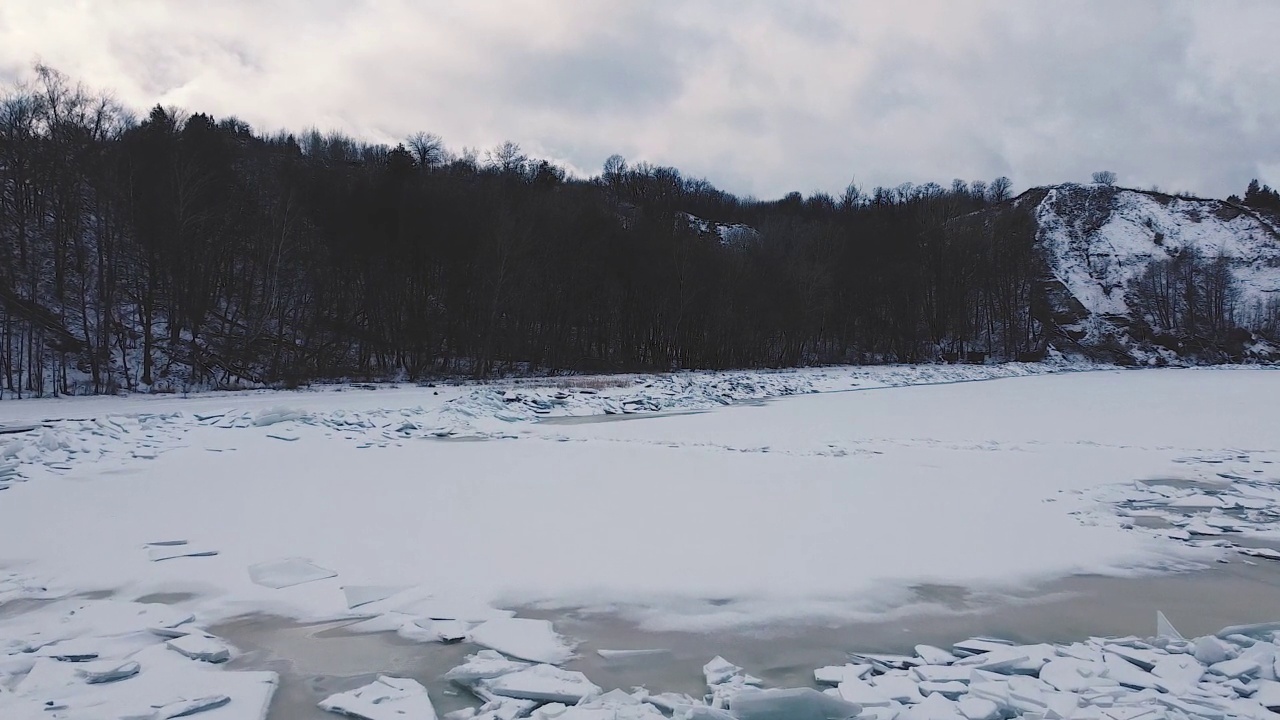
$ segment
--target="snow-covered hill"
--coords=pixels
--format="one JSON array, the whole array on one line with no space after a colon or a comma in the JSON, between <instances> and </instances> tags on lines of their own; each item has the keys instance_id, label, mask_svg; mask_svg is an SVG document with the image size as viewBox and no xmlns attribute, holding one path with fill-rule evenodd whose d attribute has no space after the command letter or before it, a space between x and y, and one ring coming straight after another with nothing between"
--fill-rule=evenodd
<instances>
[{"instance_id":1,"label":"snow-covered hill","mask_svg":"<svg viewBox=\"0 0 1280 720\"><path fill-rule=\"evenodd\" d=\"M1280 230L1274 217L1227 201L1181 198L1158 193L1096 185L1068 184L1027 192L1014 207L1031 211L1037 223L1036 243L1045 264L1045 302L1041 318L1057 343L1125 355L1142 363L1212 349L1217 352L1238 355L1243 359L1276 357L1277 348L1263 337L1274 334L1280 311Z\"/></svg>"}]
</instances>

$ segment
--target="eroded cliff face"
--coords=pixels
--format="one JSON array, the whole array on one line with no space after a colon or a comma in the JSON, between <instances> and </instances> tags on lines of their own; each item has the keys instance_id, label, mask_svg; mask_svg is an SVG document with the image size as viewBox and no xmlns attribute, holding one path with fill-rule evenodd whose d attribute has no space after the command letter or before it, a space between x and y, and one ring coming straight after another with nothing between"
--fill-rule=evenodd
<instances>
[{"instance_id":1,"label":"eroded cliff face","mask_svg":"<svg viewBox=\"0 0 1280 720\"><path fill-rule=\"evenodd\" d=\"M1186 359L1208 361L1280 359L1276 334L1280 320L1280 235L1278 218L1226 201L1179 198L1163 194L1104 186L1067 184L1028 192L1025 203L1014 203L1010 211L1031 213L1036 222L1035 245L1044 271L1034 312L1043 327L1047 344L1064 352L1079 352L1101 359L1149 364Z\"/></svg>"}]
</instances>

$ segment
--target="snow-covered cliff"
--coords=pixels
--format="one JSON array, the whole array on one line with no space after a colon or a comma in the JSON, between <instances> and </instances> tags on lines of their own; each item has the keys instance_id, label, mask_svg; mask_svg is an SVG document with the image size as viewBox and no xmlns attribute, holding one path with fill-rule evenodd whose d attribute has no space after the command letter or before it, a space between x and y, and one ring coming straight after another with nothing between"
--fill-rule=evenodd
<instances>
[{"instance_id":1,"label":"snow-covered cliff","mask_svg":"<svg viewBox=\"0 0 1280 720\"><path fill-rule=\"evenodd\" d=\"M1272 326L1280 316L1280 228L1276 218L1241 205L1224 201L1176 197L1159 193L1095 185L1067 184L1029 192L1023 199L1040 201L1029 209L1037 223L1036 243L1045 264L1043 320L1059 341L1089 349L1107 348L1141 362L1195 352L1210 346L1247 358L1275 355L1275 347L1264 338L1277 330Z\"/></svg>"}]
</instances>

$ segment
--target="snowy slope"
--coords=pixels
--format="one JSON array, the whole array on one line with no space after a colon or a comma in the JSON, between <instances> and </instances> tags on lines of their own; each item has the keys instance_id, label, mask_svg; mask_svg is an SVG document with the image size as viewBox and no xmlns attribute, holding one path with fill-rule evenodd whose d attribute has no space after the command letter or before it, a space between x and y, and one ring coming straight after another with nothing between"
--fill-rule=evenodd
<instances>
[{"instance_id":1,"label":"snowy slope","mask_svg":"<svg viewBox=\"0 0 1280 720\"><path fill-rule=\"evenodd\" d=\"M1133 298L1135 283L1155 261L1170 259L1190 250L1207 259L1226 257L1238 294L1235 313L1241 318L1280 299L1280 235L1270 219L1248 208L1219 200L1185 199L1156 193L1094 185L1067 184L1042 190L1045 195L1033 211L1039 227L1037 241L1051 277L1079 304L1058 302L1054 310L1077 321L1064 323L1063 330L1079 334L1083 344L1097 341L1136 320Z\"/></svg>"}]
</instances>

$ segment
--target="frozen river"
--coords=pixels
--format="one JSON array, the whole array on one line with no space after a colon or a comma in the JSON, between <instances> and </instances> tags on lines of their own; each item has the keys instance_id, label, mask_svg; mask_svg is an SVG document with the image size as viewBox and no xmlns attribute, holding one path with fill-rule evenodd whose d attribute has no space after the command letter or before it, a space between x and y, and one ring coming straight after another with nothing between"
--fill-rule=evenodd
<instances>
[{"instance_id":1,"label":"frozen river","mask_svg":"<svg viewBox=\"0 0 1280 720\"><path fill-rule=\"evenodd\" d=\"M464 389L214 396L154 403L97 399L4 404L0 422L45 424L5 448L14 474L0 493L0 598L26 602L89 592L105 601L162 600L237 647L231 667L282 670L274 717L305 717L318 699L391 672L425 681L441 711L474 703L466 694L450 696L438 678L476 647L423 642L425 614L478 622L495 608L552 621L557 631L581 642L574 667L602 686L700 693L702 663L721 653L773 686L811 684L814 667L843 661L846 651L906 652L917 643L946 644L974 635L997 635L1021 642L1066 642L1094 635L1150 635L1160 608L1188 634L1215 631L1222 625L1280 619L1275 560L1237 553L1232 544L1271 548L1280 540L1280 372L1265 370L1100 371L945 384L885 387L873 377L832 369L807 389L828 391L711 409L687 389L679 396L658 381L577 395L570 388ZM601 397L616 408L665 411L637 422L591 422L578 412ZM667 650L625 662L596 655L599 648ZM39 613L10 611L4 622L31 633ZM357 629L389 631L352 633L347 616L372 617ZM351 610L352 589L369 601ZM484 442L439 442L444 436Z\"/></svg>"}]
</instances>

